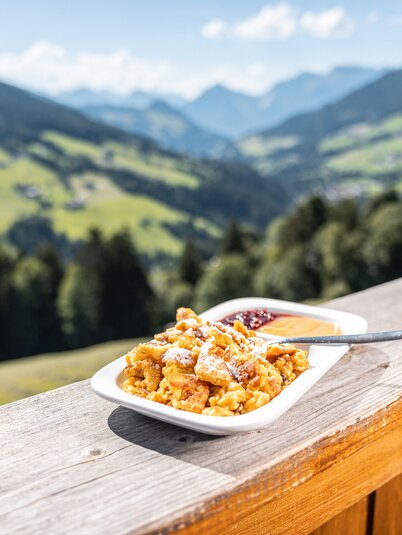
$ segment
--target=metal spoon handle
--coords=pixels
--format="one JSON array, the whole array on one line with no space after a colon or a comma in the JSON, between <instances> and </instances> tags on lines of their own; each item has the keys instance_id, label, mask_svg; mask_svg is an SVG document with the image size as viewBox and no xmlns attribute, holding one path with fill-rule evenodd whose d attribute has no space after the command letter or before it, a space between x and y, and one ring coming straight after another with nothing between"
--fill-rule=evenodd
<instances>
[{"instance_id":1,"label":"metal spoon handle","mask_svg":"<svg viewBox=\"0 0 402 535\"><path fill-rule=\"evenodd\" d=\"M272 343L294 343L317 344L335 344L339 345L346 344L362 344L388 341L402 339L402 330L395 331L371 333L340 335L323 336L311 337L292 337L280 339L281 340L272 341Z\"/></svg>"}]
</instances>

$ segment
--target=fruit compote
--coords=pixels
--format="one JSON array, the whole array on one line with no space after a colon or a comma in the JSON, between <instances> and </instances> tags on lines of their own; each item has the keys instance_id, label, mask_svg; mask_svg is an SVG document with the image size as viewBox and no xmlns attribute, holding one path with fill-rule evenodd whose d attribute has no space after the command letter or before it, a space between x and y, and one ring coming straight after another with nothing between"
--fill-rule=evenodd
<instances>
[{"instance_id":1,"label":"fruit compote","mask_svg":"<svg viewBox=\"0 0 402 535\"><path fill-rule=\"evenodd\" d=\"M317 318L272 312L266 309L252 309L234 313L222 319L222 323L232 326L235 320L239 320L249 329L281 337L302 336L336 335L341 334L341 329L334 323L328 322Z\"/></svg>"}]
</instances>

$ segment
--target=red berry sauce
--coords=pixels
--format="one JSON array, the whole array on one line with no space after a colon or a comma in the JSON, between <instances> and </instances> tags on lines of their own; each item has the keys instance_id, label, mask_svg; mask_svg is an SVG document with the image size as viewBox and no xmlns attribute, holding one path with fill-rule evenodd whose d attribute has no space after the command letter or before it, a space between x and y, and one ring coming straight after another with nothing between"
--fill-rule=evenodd
<instances>
[{"instance_id":1,"label":"red berry sauce","mask_svg":"<svg viewBox=\"0 0 402 535\"><path fill-rule=\"evenodd\" d=\"M222 319L221 322L224 324L233 326L235 320L242 322L247 328L255 331L283 314L274 314L265 309L256 309L254 310L248 310L234 313Z\"/></svg>"}]
</instances>

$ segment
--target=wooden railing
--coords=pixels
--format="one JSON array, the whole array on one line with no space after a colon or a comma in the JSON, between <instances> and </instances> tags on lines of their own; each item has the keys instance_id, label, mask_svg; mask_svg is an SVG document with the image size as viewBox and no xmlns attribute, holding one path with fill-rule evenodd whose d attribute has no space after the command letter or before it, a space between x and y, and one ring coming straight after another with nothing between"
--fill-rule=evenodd
<instances>
[{"instance_id":1,"label":"wooden railing","mask_svg":"<svg viewBox=\"0 0 402 535\"><path fill-rule=\"evenodd\" d=\"M402 342L353 348L301 401L273 425L260 431L229 437L210 437L149 419L100 399L90 389L88 380L1 407L0 506L0 532L35 534L125 534L129 533L266 534L401 535L402 502ZM367 317L371 331L402 328L402 279L328 303L328 307L354 312Z\"/></svg>"}]
</instances>

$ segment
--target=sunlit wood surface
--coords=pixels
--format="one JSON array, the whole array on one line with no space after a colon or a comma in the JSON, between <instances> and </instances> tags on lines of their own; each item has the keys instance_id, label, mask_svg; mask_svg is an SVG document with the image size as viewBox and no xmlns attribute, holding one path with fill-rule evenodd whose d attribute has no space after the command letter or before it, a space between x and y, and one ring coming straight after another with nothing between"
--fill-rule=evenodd
<instances>
[{"instance_id":1,"label":"sunlit wood surface","mask_svg":"<svg viewBox=\"0 0 402 535\"><path fill-rule=\"evenodd\" d=\"M401 535L402 453L402 342L354 347L297 405L267 429L231 437L211 437L155 421L102 400L92 393L86 381L0 407L1 454L0 459L0 532L31 534L107 534L150 533L235 534L394 535ZM368 319L370 330L390 330L402 327L402 284L400 280L331 302L327 306L360 314Z\"/></svg>"}]
</instances>

